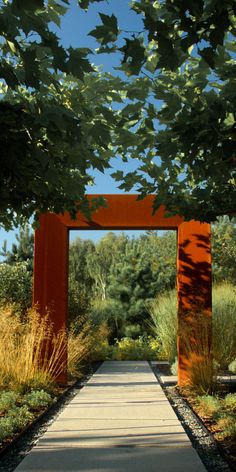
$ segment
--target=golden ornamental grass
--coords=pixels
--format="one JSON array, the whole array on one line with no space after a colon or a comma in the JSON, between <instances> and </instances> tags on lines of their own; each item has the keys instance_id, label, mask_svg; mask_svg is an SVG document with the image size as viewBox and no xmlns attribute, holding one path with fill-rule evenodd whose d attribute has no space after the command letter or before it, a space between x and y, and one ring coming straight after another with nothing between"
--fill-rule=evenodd
<instances>
[{"instance_id":1,"label":"golden ornamental grass","mask_svg":"<svg viewBox=\"0 0 236 472\"><path fill-rule=\"evenodd\" d=\"M80 376L85 364L94 360L97 360L97 353L100 349L105 340L107 340L109 334L109 330L107 326L106 322L101 322L101 324L97 326L93 325L90 321L85 321L81 327L79 334L75 334L72 332L69 333L68 340L68 371L71 376Z\"/></svg>"},{"instance_id":2,"label":"golden ornamental grass","mask_svg":"<svg viewBox=\"0 0 236 472\"><path fill-rule=\"evenodd\" d=\"M97 347L104 339L108 333L106 325L102 323L98 326L93 326L87 321L82 322L78 333L71 332L67 335L66 329L63 329L55 335L53 329L53 325L48 312L43 316L39 314L35 308L28 310L23 320L15 314L13 309L10 305L0 308L0 388L9 388L24 391L34 388L39 388L50 389L63 371L67 368L69 375L73 377L80 376L86 363L92 359Z\"/></svg>"},{"instance_id":3,"label":"golden ornamental grass","mask_svg":"<svg viewBox=\"0 0 236 472\"><path fill-rule=\"evenodd\" d=\"M13 388L26 390L33 387L40 387L49 388L65 367L64 360L67 347L66 331L62 330L55 336L53 332L53 324L49 318L49 313L42 316L37 313L36 309L31 309L27 312L23 321L13 313L11 307L0 308L0 387L9 386Z\"/></svg>"},{"instance_id":4,"label":"golden ornamental grass","mask_svg":"<svg viewBox=\"0 0 236 472\"><path fill-rule=\"evenodd\" d=\"M192 387L200 394L212 393L214 386L214 380L212 348L211 323L211 317L203 313L194 313L187 315L183 318L179 320L179 325L178 329L181 340L182 349L185 353L188 373L188 385Z\"/></svg>"}]
</instances>

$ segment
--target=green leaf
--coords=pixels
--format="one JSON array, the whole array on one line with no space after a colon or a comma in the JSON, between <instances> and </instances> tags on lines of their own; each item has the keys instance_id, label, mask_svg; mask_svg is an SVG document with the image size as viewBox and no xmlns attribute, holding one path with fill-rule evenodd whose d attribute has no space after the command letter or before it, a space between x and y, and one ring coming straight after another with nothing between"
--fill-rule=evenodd
<instances>
[{"instance_id":1,"label":"green leaf","mask_svg":"<svg viewBox=\"0 0 236 472\"><path fill-rule=\"evenodd\" d=\"M88 59L85 57L84 50L79 48L75 49L71 48L68 49L69 54L69 58L66 64L67 70L70 73L81 80L83 80L84 75L86 72L90 72L94 71L94 70Z\"/></svg>"},{"instance_id":2,"label":"green leaf","mask_svg":"<svg viewBox=\"0 0 236 472\"><path fill-rule=\"evenodd\" d=\"M137 114L137 112L139 113L143 108L143 102L135 102L137 103L132 103L127 105L127 106L123 108L122 112L122 116L129 116L129 117Z\"/></svg>"},{"instance_id":3,"label":"green leaf","mask_svg":"<svg viewBox=\"0 0 236 472\"><path fill-rule=\"evenodd\" d=\"M97 54L105 54L103 53L108 54L113 53L117 51L117 46L110 46L112 47L106 46L102 46L96 49L96 51Z\"/></svg>"},{"instance_id":4,"label":"green leaf","mask_svg":"<svg viewBox=\"0 0 236 472\"><path fill-rule=\"evenodd\" d=\"M146 58L145 53L145 48L142 43L142 39L140 38L136 38L132 40L125 38L125 44L122 48L118 49L123 53L123 63L124 67L122 67L123 70L132 73L130 74L134 74L138 75L140 71L141 68L145 62Z\"/></svg>"},{"instance_id":5,"label":"green leaf","mask_svg":"<svg viewBox=\"0 0 236 472\"><path fill-rule=\"evenodd\" d=\"M60 46L53 50L54 55L53 56L53 65L56 70L58 69L66 73L67 69L66 61L68 57L66 52L64 48Z\"/></svg>"},{"instance_id":6,"label":"green leaf","mask_svg":"<svg viewBox=\"0 0 236 472\"><path fill-rule=\"evenodd\" d=\"M55 14L59 20L59 25L57 26L60 26L60 17L65 15L68 10L68 6L64 6L56 0L49 0L48 3L48 7L51 15L53 12L55 13L54 18L55 18ZM69 5L69 1L67 0L68 1L62 0L68 5ZM56 21L55 22L57 25Z\"/></svg>"},{"instance_id":7,"label":"green leaf","mask_svg":"<svg viewBox=\"0 0 236 472\"><path fill-rule=\"evenodd\" d=\"M101 13L99 13L99 15L101 19L103 24L110 28L114 33L115 34L117 34L118 30L117 21L117 19L113 13L111 16Z\"/></svg>"},{"instance_id":8,"label":"green leaf","mask_svg":"<svg viewBox=\"0 0 236 472\"><path fill-rule=\"evenodd\" d=\"M55 23L57 27L58 25L59 29L61 25L61 19L59 15L52 9L50 9L48 14L51 22Z\"/></svg>"},{"instance_id":9,"label":"green leaf","mask_svg":"<svg viewBox=\"0 0 236 472\"><path fill-rule=\"evenodd\" d=\"M7 44L9 47L11 51L11 52L16 53L17 51L15 44L11 41L7 40Z\"/></svg>"},{"instance_id":10,"label":"green leaf","mask_svg":"<svg viewBox=\"0 0 236 472\"><path fill-rule=\"evenodd\" d=\"M23 0L25 1L19 0L13 0L12 3L13 10L15 8L18 10L23 10L21 11L27 10L25 11L29 10L33 11L40 10L44 9L44 0Z\"/></svg>"},{"instance_id":11,"label":"green leaf","mask_svg":"<svg viewBox=\"0 0 236 472\"><path fill-rule=\"evenodd\" d=\"M215 63L215 54L211 47L207 47L199 51L199 53L200 55L212 69L214 69Z\"/></svg>"},{"instance_id":12,"label":"green leaf","mask_svg":"<svg viewBox=\"0 0 236 472\"><path fill-rule=\"evenodd\" d=\"M119 181L123 180L124 175L123 171L119 171L119 170L115 172L110 175L117 181Z\"/></svg>"},{"instance_id":13,"label":"green leaf","mask_svg":"<svg viewBox=\"0 0 236 472\"><path fill-rule=\"evenodd\" d=\"M210 41L211 45L215 48L219 45L222 45L224 41L225 31L223 27L222 29L222 25L219 25L211 30L209 36Z\"/></svg>"},{"instance_id":14,"label":"green leaf","mask_svg":"<svg viewBox=\"0 0 236 472\"><path fill-rule=\"evenodd\" d=\"M156 53L151 53L153 54L148 55L147 60L145 66L145 67L149 72L154 73L157 68L158 63L159 59L160 56Z\"/></svg>"},{"instance_id":15,"label":"green leaf","mask_svg":"<svg viewBox=\"0 0 236 472\"><path fill-rule=\"evenodd\" d=\"M89 4L97 2L97 3L102 1L104 0L78 0L78 5L83 9L87 10L89 6Z\"/></svg>"},{"instance_id":16,"label":"green leaf","mask_svg":"<svg viewBox=\"0 0 236 472\"><path fill-rule=\"evenodd\" d=\"M92 135L99 144L104 147L107 147L107 144L109 144L111 138L110 135L110 130L107 125L99 121L98 121L92 126L91 131Z\"/></svg>"},{"instance_id":17,"label":"green leaf","mask_svg":"<svg viewBox=\"0 0 236 472\"><path fill-rule=\"evenodd\" d=\"M102 106L101 107L97 109L109 123L116 123L116 115L114 111L107 108L108 107Z\"/></svg>"},{"instance_id":18,"label":"green leaf","mask_svg":"<svg viewBox=\"0 0 236 472\"><path fill-rule=\"evenodd\" d=\"M227 126L234 126L236 121L233 113L229 113L227 117L225 118L224 123Z\"/></svg>"},{"instance_id":19,"label":"green leaf","mask_svg":"<svg viewBox=\"0 0 236 472\"><path fill-rule=\"evenodd\" d=\"M231 41L227 41L225 44L226 49L229 51L236 53L236 46L235 42Z\"/></svg>"},{"instance_id":20,"label":"green leaf","mask_svg":"<svg viewBox=\"0 0 236 472\"><path fill-rule=\"evenodd\" d=\"M14 68L8 64L5 60L2 60L0 64L0 77L4 79L8 85L14 89L19 83L19 82L16 75L14 71Z\"/></svg>"},{"instance_id":21,"label":"green leaf","mask_svg":"<svg viewBox=\"0 0 236 472\"><path fill-rule=\"evenodd\" d=\"M116 41L118 35L117 18L112 14L111 16L100 13L99 14L101 19L103 23L102 27L101 25L97 26L94 30L90 31L89 35L95 37L99 43L103 44L107 44L107 43Z\"/></svg>"},{"instance_id":22,"label":"green leaf","mask_svg":"<svg viewBox=\"0 0 236 472\"><path fill-rule=\"evenodd\" d=\"M23 52L22 55L25 71L25 82L28 87L31 87L38 88L39 84L39 64L36 60L36 49L28 49Z\"/></svg>"},{"instance_id":23,"label":"green leaf","mask_svg":"<svg viewBox=\"0 0 236 472\"><path fill-rule=\"evenodd\" d=\"M127 97L131 99L145 100L147 98L150 86L150 83L148 79L142 78L138 78L138 79L132 82L128 87L127 93Z\"/></svg>"}]
</instances>

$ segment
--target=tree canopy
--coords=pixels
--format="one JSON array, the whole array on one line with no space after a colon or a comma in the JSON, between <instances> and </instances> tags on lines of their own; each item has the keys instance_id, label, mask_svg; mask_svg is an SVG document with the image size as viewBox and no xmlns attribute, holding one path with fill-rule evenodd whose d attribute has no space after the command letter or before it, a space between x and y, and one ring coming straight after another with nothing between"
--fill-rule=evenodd
<instances>
[{"instance_id":1,"label":"tree canopy","mask_svg":"<svg viewBox=\"0 0 236 472\"><path fill-rule=\"evenodd\" d=\"M128 190L138 183L141 196L151 193L156 194L155 208L163 202L172 213L181 213L188 219L194 218L207 221L212 221L222 214L235 215L236 193L236 107L236 78L235 44L234 40L236 33L236 4L234 0L224 2L212 0L181 1L177 0L150 1L140 0L132 3L131 8L143 18L143 32L126 34L120 30L119 34L123 37L124 45L117 45L114 27L115 19L101 17L103 24L90 33L101 43L100 51L119 51L122 55L121 68L131 79L127 92L127 96L131 103L121 112L121 122L125 120L124 126L131 134L126 133L126 146L130 154L141 161L140 169L135 173L124 175L121 171L114 174L115 179L122 182L121 187ZM126 154L122 144L119 148L125 159ZM107 31L109 25L109 32L113 31L113 38Z\"/></svg>"},{"instance_id":2,"label":"tree canopy","mask_svg":"<svg viewBox=\"0 0 236 472\"><path fill-rule=\"evenodd\" d=\"M53 25L57 27L70 4L70 0L1 0L0 5L1 60L0 69L1 88L0 117L1 176L0 181L0 224L8 228L33 214L46 211L62 212L68 209L73 216L78 208L88 214L88 205L85 195L86 187L91 180L90 169L96 169L102 172L110 166L109 161L115 155L120 155L123 159L134 158L140 161L139 169L125 174L122 169L112 174L122 190L130 190L137 187L141 198L151 193L156 195L155 208L164 203L170 213L180 213L187 219L195 218L204 221L213 221L221 214L235 215L236 189L235 171L236 157L236 63L235 59L236 13L236 0L190 0L136 0L130 6L143 20L143 31L128 33L120 30L116 15L100 13L101 24L96 26L90 33L100 43L98 52L121 53L120 69L126 78L121 80L116 74L103 74L93 66L87 48L64 48ZM78 8L87 9L92 2L105 0L78 0Z\"/></svg>"},{"instance_id":3,"label":"tree canopy","mask_svg":"<svg viewBox=\"0 0 236 472\"><path fill-rule=\"evenodd\" d=\"M115 173L114 178L121 182L121 188L128 190L138 184L141 197L151 193L156 194L155 209L163 202L172 213L181 213L188 219L194 218L211 222L220 214L235 215L236 191L236 104L236 63L235 59L236 13L236 0L228 0L224 2L217 0L194 0L190 1L170 0L157 1L138 0L131 3L131 8L143 18L143 31L126 33L115 28L115 18L101 16L102 23L91 33L101 45L100 52L118 52L122 53L121 70L130 77L126 95L130 102L121 114L121 123L126 129L125 137L126 151L123 140L118 151L126 158L127 153L141 162L139 170L126 175L121 170ZM121 36L124 44L120 47Z\"/></svg>"},{"instance_id":4,"label":"tree canopy","mask_svg":"<svg viewBox=\"0 0 236 472\"><path fill-rule=\"evenodd\" d=\"M112 155L111 145L113 128L117 125L115 116L110 112L110 104L112 100L122 101L119 93L123 83L117 78L100 72L93 67L88 59L89 49L79 48L64 48L52 27L53 23L58 26L69 5L69 0L33 0L22 2L18 0L3 1L0 6L0 33L2 38L0 46L1 61L0 70L0 137L1 159L0 196L0 223L8 228L35 213L47 211L63 212L68 209L73 215L79 207L86 213L88 207L85 195L86 187L91 180L90 170L94 168L102 172L109 166L109 160ZM82 0L81 6L85 8L88 2Z\"/></svg>"}]
</instances>

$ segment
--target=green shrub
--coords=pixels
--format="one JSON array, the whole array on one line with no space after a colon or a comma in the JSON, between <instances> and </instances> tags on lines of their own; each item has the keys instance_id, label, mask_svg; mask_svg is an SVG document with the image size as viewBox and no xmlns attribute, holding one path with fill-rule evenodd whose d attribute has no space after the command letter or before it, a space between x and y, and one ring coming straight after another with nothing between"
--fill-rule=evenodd
<instances>
[{"instance_id":1,"label":"green shrub","mask_svg":"<svg viewBox=\"0 0 236 472\"><path fill-rule=\"evenodd\" d=\"M151 336L145 337L140 336L138 339L126 338L128 337L122 338L119 342L118 339L114 347L113 356L113 360L156 360L158 356L158 345L157 341L150 337Z\"/></svg>"},{"instance_id":2,"label":"green shrub","mask_svg":"<svg viewBox=\"0 0 236 472\"><path fill-rule=\"evenodd\" d=\"M93 303L89 316L89 319L92 325L100 324L104 322L107 324L109 331L109 341L112 343L119 335L123 330L125 326L126 320L126 315L122 305L118 300L107 299L105 300L96 299Z\"/></svg>"},{"instance_id":3,"label":"green shrub","mask_svg":"<svg viewBox=\"0 0 236 472\"><path fill-rule=\"evenodd\" d=\"M11 421L15 431L19 429L22 429L27 426L27 424L31 421L32 421L34 415L30 412L28 406L26 405L22 405L24 406L16 407L12 408L8 413L7 416L10 420Z\"/></svg>"},{"instance_id":4,"label":"green shrub","mask_svg":"<svg viewBox=\"0 0 236 472\"><path fill-rule=\"evenodd\" d=\"M13 391L2 391L0 394L0 413L5 413L9 410L16 405L17 401L19 401L19 394Z\"/></svg>"},{"instance_id":5,"label":"green shrub","mask_svg":"<svg viewBox=\"0 0 236 472\"><path fill-rule=\"evenodd\" d=\"M171 363L174 362L175 358L177 355L177 298L175 289L160 295L149 305L149 310L152 320L152 327L154 334L157 339L160 346L160 357L167 360Z\"/></svg>"},{"instance_id":6,"label":"green shrub","mask_svg":"<svg viewBox=\"0 0 236 472\"><path fill-rule=\"evenodd\" d=\"M236 359L234 359L228 366L228 370L234 374L236 374Z\"/></svg>"},{"instance_id":7,"label":"green shrub","mask_svg":"<svg viewBox=\"0 0 236 472\"><path fill-rule=\"evenodd\" d=\"M120 340L116 340L116 343L113 345L109 345L108 340L104 338L104 339L97 343L92 354L92 360L110 360L108 359L117 360L156 360L158 356L159 348L157 340L149 336L141 336L137 339L129 338L130 337L125 337Z\"/></svg>"},{"instance_id":8,"label":"green shrub","mask_svg":"<svg viewBox=\"0 0 236 472\"><path fill-rule=\"evenodd\" d=\"M198 404L203 414L207 416L212 416L216 418L218 415L221 409L222 408L220 399L218 397L210 395L203 395L198 397Z\"/></svg>"},{"instance_id":9,"label":"green shrub","mask_svg":"<svg viewBox=\"0 0 236 472\"><path fill-rule=\"evenodd\" d=\"M217 426L220 431L216 434L217 439L221 439L230 438L231 441L235 441L236 437L236 414L234 413L224 412L224 411L219 414L218 422L217 420Z\"/></svg>"},{"instance_id":10,"label":"green shrub","mask_svg":"<svg viewBox=\"0 0 236 472\"><path fill-rule=\"evenodd\" d=\"M29 410L29 408L25 405L18 407L14 404L4 417L0 417L0 443L2 443L5 439L10 437L16 432L26 427L33 418L33 414Z\"/></svg>"},{"instance_id":11,"label":"green shrub","mask_svg":"<svg viewBox=\"0 0 236 472\"><path fill-rule=\"evenodd\" d=\"M229 393L231 394L227 394L223 400L223 406L226 410L230 410L232 413L232 411L236 413L236 394L234 393Z\"/></svg>"},{"instance_id":12,"label":"green shrub","mask_svg":"<svg viewBox=\"0 0 236 472\"><path fill-rule=\"evenodd\" d=\"M28 264L26 260L22 262L18 262L12 265L5 263L0 263L0 303L2 305L11 303L15 305L16 309L22 311L31 306L32 300L32 276L28 269Z\"/></svg>"},{"instance_id":13,"label":"green shrub","mask_svg":"<svg viewBox=\"0 0 236 472\"><path fill-rule=\"evenodd\" d=\"M14 432L14 425L12 421L9 417L0 417L0 442L1 444L4 440L5 439L11 436Z\"/></svg>"},{"instance_id":14,"label":"green shrub","mask_svg":"<svg viewBox=\"0 0 236 472\"><path fill-rule=\"evenodd\" d=\"M24 404L28 405L31 409L37 409L48 406L52 401L52 396L48 393L43 390L39 390L41 391L32 391L24 396L24 401L23 399Z\"/></svg>"},{"instance_id":15,"label":"green shrub","mask_svg":"<svg viewBox=\"0 0 236 472\"><path fill-rule=\"evenodd\" d=\"M138 338L141 334L141 328L139 324L126 324L128 325L124 326L122 332L124 333L124 337L131 338Z\"/></svg>"},{"instance_id":16,"label":"green shrub","mask_svg":"<svg viewBox=\"0 0 236 472\"><path fill-rule=\"evenodd\" d=\"M107 339L104 339L99 342L99 340L94 347L94 349L91 356L91 360L98 361L103 361L111 359L113 359L114 351L114 346L109 344Z\"/></svg>"},{"instance_id":17,"label":"green shrub","mask_svg":"<svg viewBox=\"0 0 236 472\"><path fill-rule=\"evenodd\" d=\"M198 413L204 416L210 416L215 422L217 426L218 431L216 435L217 439L230 438L231 441L234 441L236 437L236 394L228 394L224 398L220 398L216 396L207 395L203 396L197 397L198 407Z\"/></svg>"}]
</instances>

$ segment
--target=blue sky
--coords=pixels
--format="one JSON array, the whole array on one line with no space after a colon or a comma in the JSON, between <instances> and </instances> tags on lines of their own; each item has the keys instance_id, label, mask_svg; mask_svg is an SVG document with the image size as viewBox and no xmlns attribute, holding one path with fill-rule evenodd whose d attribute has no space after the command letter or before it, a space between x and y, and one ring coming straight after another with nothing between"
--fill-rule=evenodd
<instances>
[{"instance_id":1,"label":"blue sky","mask_svg":"<svg viewBox=\"0 0 236 472\"><path fill-rule=\"evenodd\" d=\"M77 0L71 0L69 10L62 19L61 28L58 34L62 41L63 47L87 47L94 49L98 46L94 38L87 34L97 25L101 23L99 13L100 12L110 15L113 13L117 16L120 29L127 31L140 31L144 28L140 17L129 9L129 0L115 0L103 1L100 3L96 3L90 6L87 13L78 7ZM88 193L98 194L107 193L123 193L111 177L110 174L115 169L120 168L121 162L115 158L111 161L112 169L104 174L97 172L92 173L95 179L95 186L88 188ZM113 66L117 66L119 58L115 55L102 55L93 56L92 61L96 65L102 65L104 71L112 72ZM70 239L74 239L78 235L85 238L96 240L102 237L105 232L101 231L88 231L84 232L70 231ZM15 231L7 232L0 228L0 250L5 239L7 241L8 250L12 244L15 240ZM123 170L131 171L137 167L136 161L132 161L127 164L122 163ZM131 231L127 232L130 236L137 235L138 231Z\"/></svg>"}]
</instances>

